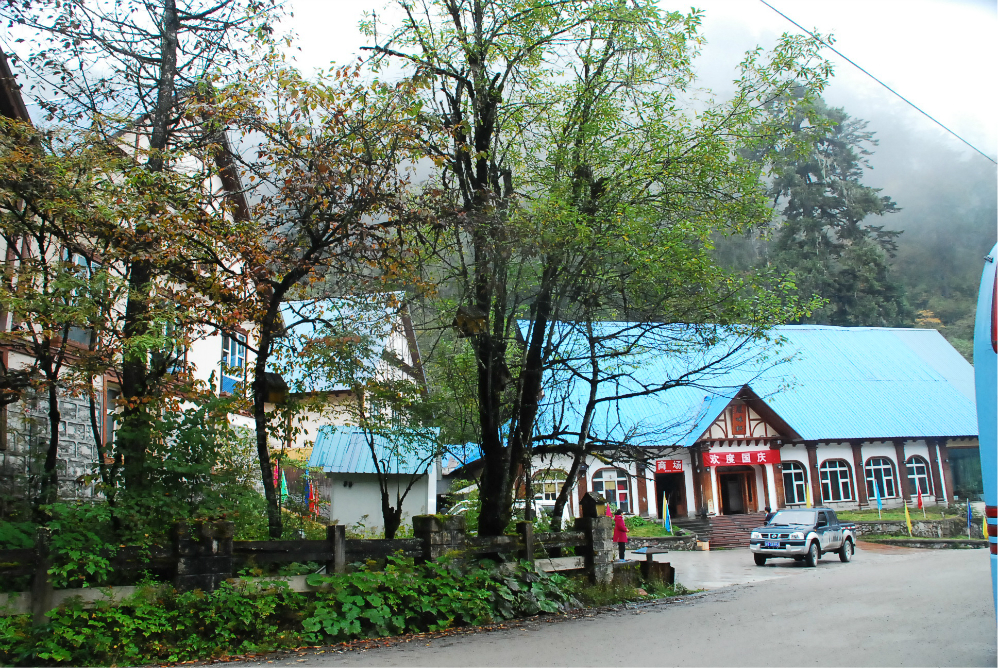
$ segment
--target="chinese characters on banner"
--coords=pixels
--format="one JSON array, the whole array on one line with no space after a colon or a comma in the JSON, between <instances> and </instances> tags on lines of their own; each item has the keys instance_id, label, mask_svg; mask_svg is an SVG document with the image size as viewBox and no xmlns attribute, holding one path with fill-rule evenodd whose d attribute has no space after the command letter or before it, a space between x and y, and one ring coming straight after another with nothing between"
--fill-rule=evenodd
<instances>
[{"instance_id":1,"label":"chinese characters on banner","mask_svg":"<svg viewBox=\"0 0 998 668\"><path fill-rule=\"evenodd\" d=\"M733 435L745 435L747 428L747 406L743 404L732 406L732 431Z\"/></svg>"},{"instance_id":2,"label":"chinese characters on banner","mask_svg":"<svg viewBox=\"0 0 998 668\"><path fill-rule=\"evenodd\" d=\"M773 464L781 462L780 454L780 450L758 450L754 451L716 452L703 453L703 464L706 466L727 466L753 464Z\"/></svg>"},{"instance_id":3,"label":"chinese characters on banner","mask_svg":"<svg viewBox=\"0 0 998 668\"><path fill-rule=\"evenodd\" d=\"M683 470L682 460L676 459L655 460L655 473L663 473L682 472Z\"/></svg>"}]
</instances>

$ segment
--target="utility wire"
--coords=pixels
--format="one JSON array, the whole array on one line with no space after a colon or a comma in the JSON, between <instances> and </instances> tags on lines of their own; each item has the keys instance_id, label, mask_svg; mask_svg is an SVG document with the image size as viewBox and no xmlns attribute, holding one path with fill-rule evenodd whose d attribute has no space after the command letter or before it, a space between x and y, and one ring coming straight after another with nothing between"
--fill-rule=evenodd
<instances>
[{"instance_id":1,"label":"utility wire","mask_svg":"<svg viewBox=\"0 0 998 668\"><path fill-rule=\"evenodd\" d=\"M835 48L830 44L813 33L764 0L759 1L802 30L823 45L851 64L909 105L958 139L972 149L993 163L998 164L995 160L955 132L916 105Z\"/></svg>"}]
</instances>

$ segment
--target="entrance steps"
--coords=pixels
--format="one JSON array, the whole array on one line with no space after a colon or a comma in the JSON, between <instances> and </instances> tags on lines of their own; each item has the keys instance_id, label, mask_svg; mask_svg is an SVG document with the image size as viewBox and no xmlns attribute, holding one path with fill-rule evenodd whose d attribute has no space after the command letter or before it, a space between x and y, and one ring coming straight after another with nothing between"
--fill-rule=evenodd
<instances>
[{"instance_id":1,"label":"entrance steps","mask_svg":"<svg viewBox=\"0 0 998 668\"><path fill-rule=\"evenodd\" d=\"M674 524L682 528L696 533L699 540L709 540L712 548L748 547L751 530L762 525L765 518L765 512L744 514L711 516L705 519L701 518L675 520Z\"/></svg>"}]
</instances>

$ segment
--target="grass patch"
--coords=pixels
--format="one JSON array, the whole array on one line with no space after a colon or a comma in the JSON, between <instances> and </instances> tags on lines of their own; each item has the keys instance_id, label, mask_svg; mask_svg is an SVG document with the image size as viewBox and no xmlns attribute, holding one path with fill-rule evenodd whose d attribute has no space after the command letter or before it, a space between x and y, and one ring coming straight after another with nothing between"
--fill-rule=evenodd
<instances>
[{"instance_id":1,"label":"grass patch","mask_svg":"<svg viewBox=\"0 0 998 668\"><path fill-rule=\"evenodd\" d=\"M666 531L660 520L651 520L637 516L625 518L625 523L628 528L628 538L635 538L660 537L668 537L680 535L682 530L677 529L672 532Z\"/></svg>"},{"instance_id":2,"label":"grass patch","mask_svg":"<svg viewBox=\"0 0 998 668\"><path fill-rule=\"evenodd\" d=\"M851 521L905 521L904 511L903 507L894 509L884 510L878 518L878 511L874 509L843 511L836 511L836 515L840 520ZM952 519L961 515L952 511L947 514L944 509L926 508L924 518L921 510L909 507L909 514L912 521L921 520L935 520Z\"/></svg>"}]
</instances>

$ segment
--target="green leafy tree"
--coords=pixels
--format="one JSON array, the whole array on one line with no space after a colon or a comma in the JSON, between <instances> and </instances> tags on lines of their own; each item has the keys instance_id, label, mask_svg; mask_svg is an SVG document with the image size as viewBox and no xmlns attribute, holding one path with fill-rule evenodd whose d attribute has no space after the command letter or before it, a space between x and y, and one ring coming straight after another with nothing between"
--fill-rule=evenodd
<instances>
[{"instance_id":1,"label":"green leafy tree","mask_svg":"<svg viewBox=\"0 0 998 668\"><path fill-rule=\"evenodd\" d=\"M766 102L800 83L819 90L829 71L812 42L786 37L769 57L755 51L746 57L735 101L695 115L681 108L675 96L694 80L691 63L698 47L700 14L666 13L652 3L596 2L427 1L401 4L403 20L387 33L370 24L370 35L386 39L372 48L378 61L392 60L412 66L418 79L428 82L425 98L426 154L439 169L423 195L436 220L421 232L436 261L428 264L429 282L439 286L431 329L454 325L475 354L473 429L483 455L479 528L482 535L502 534L509 521L516 478L529 461L546 361L553 353L549 337L552 322L578 317L605 318L658 313L659 319L697 312L695 304L707 305L712 281L695 273L706 266L696 263L664 280L654 280L659 263L674 269L685 245L700 243L707 229L757 223L768 215L757 168L734 153L747 142ZM523 349L515 344L519 318L531 320ZM680 293L691 298L679 308ZM672 310L661 304L676 299Z\"/></svg>"},{"instance_id":2,"label":"green leafy tree","mask_svg":"<svg viewBox=\"0 0 998 668\"><path fill-rule=\"evenodd\" d=\"M779 273L793 273L800 297L818 296L828 302L801 321L846 326L892 326L908 323L912 318L903 287L891 270L890 261L897 249L896 239L901 233L868 223L870 216L883 216L898 210L893 200L861 182L876 141L864 121L850 117L842 108L830 108L820 98L789 112L781 102L769 106L773 116L786 119L787 129L800 140L794 145L774 152L769 162L773 179L769 193L777 207L781 206L782 221L773 232L765 261Z\"/></svg>"}]
</instances>

